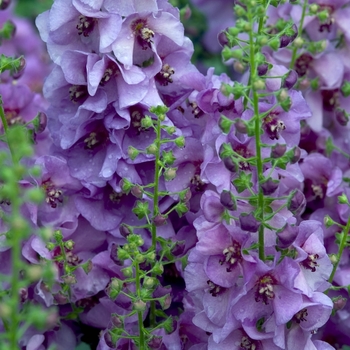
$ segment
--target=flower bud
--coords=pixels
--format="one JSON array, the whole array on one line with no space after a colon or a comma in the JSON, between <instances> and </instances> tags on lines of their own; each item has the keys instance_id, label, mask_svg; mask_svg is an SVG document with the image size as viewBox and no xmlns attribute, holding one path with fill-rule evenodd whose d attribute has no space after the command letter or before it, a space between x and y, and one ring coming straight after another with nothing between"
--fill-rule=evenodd
<instances>
[{"instance_id":1,"label":"flower bud","mask_svg":"<svg viewBox=\"0 0 350 350\"><path fill-rule=\"evenodd\" d=\"M20 288L19 291L20 300L23 304L28 298L28 289L26 288Z\"/></svg>"},{"instance_id":2,"label":"flower bud","mask_svg":"<svg viewBox=\"0 0 350 350\"><path fill-rule=\"evenodd\" d=\"M133 276L133 269L131 267L127 267L121 270L121 272L122 272L124 276L128 278Z\"/></svg>"},{"instance_id":3,"label":"flower bud","mask_svg":"<svg viewBox=\"0 0 350 350\"><path fill-rule=\"evenodd\" d=\"M291 37L290 37L286 35L282 35L279 40L280 40L280 46L278 47L283 48L287 46L292 42Z\"/></svg>"},{"instance_id":4,"label":"flower bud","mask_svg":"<svg viewBox=\"0 0 350 350\"><path fill-rule=\"evenodd\" d=\"M341 204L349 204L349 202L347 196L343 193L342 195L338 196L338 202Z\"/></svg>"},{"instance_id":5,"label":"flower bud","mask_svg":"<svg viewBox=\"0 0 350 350\"><path fill-rule=\"evenodd\" d=\"M233 161L231 157L227 157L223 159L223 162L227 170L228 170L233 173L235 173L237 172L237 168L238 168L236 163Z\"/></svg>"},{"instance_id":6,"label":"flower bud","mask_svg":"<svg viewBox=\"0 0 350 350\"><path fill-rule=\"evenodd\" d=\"M133 309L139 312L144 312L146 309L147 304L144 301L140 300L136 300L133 304Z\"/></svg>"},{"instance_id":7,"label":"flower bud","mask_svg":"<svg viewBox=\"0 0 350 350\"><path fill-rule=\"evenodd\" d=\"M261 183L261 188L264 195L266 196L270 195L276 191L279 185L279 181L278 180L274 180L270 177L265 181Z\"/></svg>"},{"instance_id":8,"label":"flower bud","mask_svg":"<svg viewBox=\"0 0 350 350\"><path fill-rule=\"evenodd\" d=\"M171 294L168 294L162 297L158 300L163 310L165 310L169 308L171 304L172 299L170 295Z\"/></svg>"},{"instance_id":9,"label":"flower bud","mask_svg":"<svg viewBox=\"0 0 350 350\"><path fill-rule=\"evenodd\" d=\"M4 10L8 8L12 1L10 0L0 0L0 10Z\"/></svg>"},{"instance_id":10,"label":"flower bud","mask_svg":"<svg viewBox=\"0 0 350 350\"><path fill-rule=\"evenodd\" d=\"M287 203L288 210L290 210L294 215L298 215L302 213L304 211L306 204L306 200L304 194L298 189L297 188L293 196L293 197L288 200L288 205Z\"/></svg>"},{"instance_id":11,"label":"flower bud","mask_svg":"<svg viewBox=\"0 0 350 350\"><path fill-rule=\"evenodd\" d=\"M127 238L128 235L132 233L132 232L129 227L130 226L128 226L124 224L123 224L119 227L119 231L121 235L125 238Z\"/></svg>"},{"instance_id":12,"label":"flower bud","mask_svg":"<svg viewBox=\"0 0 350 350\"><path fill-rule=\"evenodd\" d=\"M290 158L290 163L293 164L297 163L299 160L301 156L301 149L299 147L295 147L293 151L294 153L291 159Z\"/></svg>"},{"instance_id":13,"label":"flower bud","mask_svg":"<svg viewBox=\"0 0 350 350\"><path fill-rule=\"evenodd\" d=\"M111 317L111 322L113 326L119 328L123 328L123 322L122 318L118 315L116 314L112 314Z\"/></svg>"},{"instance_id":14,"label":"flower bud","mask_svg":"<svg viewBox=\"0 0 350 350\"><path fill-rule=\"evenodd\" d=\"M143 193L142 188L138 185L136 185L131 188L131 194L135 196L135 197L140 199L141 197L142 199Z\"/></svg>"},{"instance_id":15,"label":"flower bud","mask_svg":"<svg viewBox=\"0 0 350 350\"><path fill-rule=\"evenodd\" d=\"M245 67L242 63L238 61L234 61L233 65L233 69L236 71L234 72L241 73L241 74L244 73L245 69Z\"/></svg>"},{"instance_id":16,"label":"flower bud","mask_svg":"<svg viewBox=\"0 0 350 350\"><path fill-rule=\"evenodd\" d=\"M175 246L172 248L171 253L176 257L182 255L184 251L186 246L186 242L184 241L177 241Z\"/></svg>"},{"instance_id":17,"label":"flower bud","mask_svg":"<svg viewBox=\"0 0 350 350\"><path fill-rule=\"evenodd\" d=\"M12 72L12 77L15 79L19 79L22 75L24 71L26 65L26 61L24 57L22 56L18 58L19 62L18 66L15 71Z\"/></svg>"},{"instance_id":18,"label":"flower bud","mask_svg":"<svg viewBox=\"0 0 350 350\"><path fill-rule=\"evenodd\" d=\"M224 30L219 33L217 37L219 44L223 47L229 44L229 43L226 32L228 31L226 30Z\"/></svg>"},{"instance_id":19,"label":"flower bud","mask_svg":"<svg viewBox=\"0 0 350 350\"><path fill-rule=\"evenodd\" d=\"M342 310L345 306L347 302L347 299L341 296L339 296L337 297L332 299L333 303L333 309L336 311Z\"/></svg>"},{"instance_id":20,"label":"flower bud","mask_svg":"<svg viewBox=\"0 0 350 350\"><path fill-rule=\"evenodd\" d=\"M164 268L163 265L158 262L156 263L155 264L152 270L152 273L153 271L156 275L160 275L164 272Z\"/></svg>"},{"instance_id":21,"label":"flower bud","mask_svg":"<svg viewBox=\"0 0 350 350\"><path fill-rule=\"evenodd\" d=\"M223 190L220 196L220 202L223 206L229 210L233 210L232 211L237 209L237 204L234 196L230 191L224 190Z\"/></svg>"},{"instance_id":22,"label":"flower bud","mask_svg":"<svg viewBox=\"0 0 350 350\"><path fill-rule=\"evenodd\" d=\"M64 295L60 292L57 292L59 293L53 294L53 295L55 302L58 305L63 305L68 303L68 297Z\"/></svg>"},{"instance_id":23,"label":"flower bud","mask_svg":"<svg viewBox=\"0 0 350 350\"><path fill-rule=\"evenodd\" d=\"M335 221L328 215L327 214L324 218L324 225L327 227L325 228L329 228L335 224Z\"/></svg>"},{"instance_id":24,"label":"flower bud","mask_svg":"<svg viewBox=\"0 0 350 350\"><path fill-rule=\"evenodd\" d=\"M238 119L235 119L235 127L237 131L243 134L247 134L248 130L248 128L245 121L240 118L236 118Z\"/></svg>"},{"instance_id":25,"label":"flower bud","mask_svg":"<svg viewBox=\"0 0 350 350\"><path fill-rule=\"evenodd\" d=\"M156 154L158 150L158 146L157 148L156 144L152 143L154 144L149 145L146 149L146 153L149 154L156 155Z\"/></svg>"},{"instance_id":26,"label":"flower bud","mask_svg":"<svg viewBox=\"0 0 350 350\"><path fill-rule=\"evenodd\" d=\"M131 160L133 160L138 156L140 152L135 148L133 146L129 146L128 149L128 156L129 156Z\"/></svg>"},{"instance_id":27,"label":"flower bud","mask_svg":"<svg viewBox=\"0 0 350 350\"><path fill-rule=\"evenodd\" d=\"M349 114L346 113L345 110L338 108L335 111L335 117L338 123L342 126L346 126L349 120Z\"/></svg>"},{"instance_id":28,"label":"flower bud","mask_svg":"<svg viewBox=\"0 0 350 350\"><path fill-rule=\"evenodd\" d=\"M244 213L240 214L239 218L241 229L244 231L253 232L257 232L260 226L260 222L257 221L253 215L252 211L251 213L248 214Z\"/></svg>"},{"instance_id":29,"label":"flower bud","mask_svg":"<svg viewBox=\"0 0 350 350\"><path fill-rule=\"evenodd\" d=\"M265 89L265 84L264 80L260 79L257 79L253 84L254 89L258 90L262 90Z\"/></svg>"},{"instance_id":30,"label":"flower bud","mask_svg":"<svg viewBox=\"0 0 350 350\"><path fill-rule=\"evenodd\" d=\"M269 66L267 63L264 63L262 64L257 67L257 71L259 76L264 76L268 72Z\"/></svg>"},{"instance_id":31,"label":"flower bud","mask_svg":"<svg viewBox=\"0 0 350 350\"><path fill-rule=\"evenodd\" d=\"M298 79L298 75L295 70L290 70L287 74L284 80L282 87L286 88L289 90L294 87Z\"/></svg>"},{"instance_id":32,"label":"flower bud","mask_svg":"<svg viewBox=\"0 0 350 350\"><path fill-rule=\"evenodd\" d=\"M184 136L181 136L177 138L174 141L175 145L180 148L183 148L185 145L185 140Z\"/></svg>"},{"instance_id":33,"label":"flower bud","mask_svg":"<svg viewBox=\"0 0 350 350\"><path fill-rule=\"evenodd\" d=\"M147 289L152 289L158 284L158 280L156 278L152 277L146 276L143 281L143 287L145 287Z\"/></svg>"},{"instance_id":34,"label":"flower bud","mask_svg":"<svg viewBox=\"0 0 350 350\"><path fill-rule=\"evenodd\" d=\"M344 97L346 97L350 96L350 82L348 81L344 81L342 86L341 88L341 92Z\"/></svg>"},{"instance_id":35,"label":"flower bud","mask_svg":"<svg viewBox=\"0 0 350 350\"><path fill-rule=\"evenodd\" d=\"M164 175L165 181L169 181L173 180L176 176L177 170L177 168L169 168L164 171Z\"/></svg>"},{"instance_id":36,"label":"flower bud","mask_svg":"<svg viewBox=\"0 0 350 350\"><path fill-rule=\"evenodd\" d=\"M271 152L270 157L273 158L278 158L282 157L285 153L287 148L286 144L280 144L278 143L271 148Z\"/></svg>"},{"instance_id":37,"label":"flower bud","mask_svg":"<svg viewBox=\"0 0 350 350\"><path fill-rule=\"evenodd\" d=\"M160 214L159 214L154 217L153 222L157 228L158 227L164 225L168 222L167 221L166 217Z\"/></svg>"},{"instance_id":38,"label":"flower bud","mask_svg":"<svg viewBox=\"0 0 350 350\"><path fill-rule=\"evenodd\" d=\"M295 240L298 234L299 230L298 226L294 225L290 225L287 223L282 229L276 232L277 234L277 246L282 249L287 249Z\"/></svg>"},{"instance_id":39,"label":"flower bud","mask_svg":"<svg viewBox=\"0 0 350 350\"><path fill-rule=\"evenodd\" d=\"M161 347L162 343L162 337L158 336L152 336L148 342L147 344L149 348L149 349L153 350L157 350Z\"/></svg>"}]
</instances>

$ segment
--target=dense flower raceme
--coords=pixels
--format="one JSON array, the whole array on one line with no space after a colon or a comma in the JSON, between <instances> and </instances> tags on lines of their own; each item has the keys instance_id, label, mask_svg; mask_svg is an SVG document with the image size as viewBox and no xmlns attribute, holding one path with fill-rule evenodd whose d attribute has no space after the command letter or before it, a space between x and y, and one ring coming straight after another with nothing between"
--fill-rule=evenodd
<instances>
[{"instance_id":1,"label":"dense flower raceme","mask_svg":"<svg viewBox=\"0 0 350 350\"><path fill-rule=\"evenodd\" d=\"M166 314L174 316L170 330L156 329L148 340L150 349L290 349L333 349L330 345L312 336L320 327L319 339L327 339L334 326L349 318L349 308L339 310L330 327L324 327L335 304L325 292L330 286L332 263L327 253L338 253L333 236L339 232L322 224L325 214L344 225L348 221L349 207L336 201L338 195L349 192L342 179L349 171L346 117L335 113L347 108L346 92L340 97L340 90L348 76L348 67L345 60L336 56L339 50L332 42L338 29L344 33L345 42L341 49L342 57L346 55L348 35L340 8L348 3L340 1L325 7L335 19L319 23L319 19L307 16L304 26L307 32L316 35L314 27L321 24L323 31L316 39L329 40L325 52L306 53L306 48L300 50L292 72L288 71L292 50L282 48L276 52L264 47L265 67L258 67L259 75L266 76L266 93L276 93L261 100L257 107L261 116L261 152L257 154L256 139L249 129L256 121L251 107L244 98L225 93L224 86L239 89L240 85L224 74L217 76L211 68L205 77L190 63L193 45L185 36L178 11L165 0L129 1L110 1L55 0L50 10L39 16L36 22L54 65L45 83L44 94L50 105L47 111L50 139L38 136L35 163L42 168L42 177L25 179L20 185L26 188L42 187L46 200L40 205L24 204L22 212L34 228L51 227L56 231L48 246L36 235L31 235L22 247L22 256L34 266L45 260L53 262L54 283L49 287L42 278L28 289L29 299L48 308L55 308L60 319L75 319L79 313L80 324L73 321L53 322L41 331L29 328L20 342L29 349L44 349L55 342L66 349L74 349L84 326L102 331L94 346L99 349L134 349L137 345L130 339L112 339L121 328L134 337L139 333L137 314L127 317L136 307L123 293L111 298L114 279L125 280L131 261L120 259L118 248L128 246L128 226L140 226L137 232L142 238L144 252L152 246L152 237L144 227L148 221L133 214L138 199L153 209L152 198L140 189L154 182L155 161L152 152L141 153L134 159L129 149L145 150L155 141L155 134L143 126L149 112L151 106L164 104L170 108L163 122L162 139L171 138L184 138L186 146L178 148L169 143L161 145L162 153L173 152L176 177L170 181L159 180L159 190L170 192L169 196L160 195L159 204L162 214L171 211L178 201L180 191L185 191L186 214L179 218L175 212L155 218L158 237L177 242L172 255L179 257L188 254L187 267L183 270L180 262L166 265L154 294L168 304ZM8 82L0 87L9 122L20 116L26 122L34 118L34 110L46 107L42 99L20 84L12 85ZM268 12L271 27L277 23L278 18L292 19L299 24L301 5L285 4ZM348 254L344 253L333 279L339 285L348 285ZM320 90L301 93L293 89L318 76ZM261 260L257 251L260 227L264 225L266 260ZM1 272L8 275L10 249L1 245ZM263 224L256 210L258 193L263 193L266 211ZM328 158L326 141L329 137L344 152ZM338 62L335 77L323 67ZM262 158L262 182L256 166L258 156ZM134 292L134 283L125 282L124 287ZM313 102L314 97L323 96L323 105ZM228 132L223 125L226 119L232 124ZM8 204L1 203L4 212L9 211ZM132 190L126 188L126 180L133 184ZM276 92L285 87L283 97ZM150 269L146 262L139 269Z\"/></svg>"}]
</instances>

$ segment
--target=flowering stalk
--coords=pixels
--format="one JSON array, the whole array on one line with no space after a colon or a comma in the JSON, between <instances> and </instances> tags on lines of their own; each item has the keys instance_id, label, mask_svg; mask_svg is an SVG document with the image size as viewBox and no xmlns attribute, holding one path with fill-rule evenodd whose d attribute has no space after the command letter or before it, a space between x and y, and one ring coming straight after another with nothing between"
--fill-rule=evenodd
<instances>
[{"instance_id":1,"label":"flowering stalk","mask_svg":"<svg viewBox=\"0 0 350 350\"><path fill-rule=\"evenodd\" d=\"M261 127L261 118L259 112L259 98L257 86L257 68L255 60L255 54L257 51L255 44L253 28L254 28L254 19L251 7L249 5L247 12L248 19L250 23L249 37L250 53L249 57L250 61L250 75L249 79L253 96L253 106L255 122L255 134L256 154L256 161L258 185L258 204L257 208L259 215L259 219L262 223L264 220L264 196L262 190L261 183L263 180L263 164L261 154L261 137L260 133ZM264 226L260 224L259 231L259 258L263 261L265 260L264 245ZM259 35L263 25L263 16L261 16L259 20ZM265 0L263 5L265 8Z\"/></svg>"}]
</instances>

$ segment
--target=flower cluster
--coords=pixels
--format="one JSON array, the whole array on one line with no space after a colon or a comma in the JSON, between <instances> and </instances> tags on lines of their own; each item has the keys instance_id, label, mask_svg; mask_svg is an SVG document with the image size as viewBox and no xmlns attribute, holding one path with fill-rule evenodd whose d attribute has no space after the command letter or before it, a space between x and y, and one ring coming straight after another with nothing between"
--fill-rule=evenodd
<instances>
[{"instance_id":1,"label":"flower cluster","mask_svg":"<svg viewBox=\"0 0 350 350\"><path fill-rule=\"evenodd\" d=\"M37 17L36 25L52 62L48 64L47 55L26 22L13 17L11 8L0 13L0 36L3 53L0 58L2 139L0 160L9 167L12 159L14 175L10 176L0 168L1 227L0 272L5 278L0 299L0 329L9 345L35 350L48 349L52 346L72 350L82 341L99 350L117 349L256 350L339 349L349 343L350 308L345 304L349 286L349 239L350 221L349 158L350 73L348 58L350 39L347 22L350 2L346 0L255 1L249 0L219 2L192 0L208 17L208 30L202 42L212 54L222 47L222 61L243 76L235 81L227 74L217 75L211 67L204 76L191 62L193 47L180 20L181 11L166 0L55 0L51 8ZM35 152L29 158L21 141L15 141L29 136ZM40 305L45 314L40 323L34 312L26 313L33 305ZM12 256L13 272L8 261ZM12 309L5 308L9 299Z\"/></svg>"}]
</instances>

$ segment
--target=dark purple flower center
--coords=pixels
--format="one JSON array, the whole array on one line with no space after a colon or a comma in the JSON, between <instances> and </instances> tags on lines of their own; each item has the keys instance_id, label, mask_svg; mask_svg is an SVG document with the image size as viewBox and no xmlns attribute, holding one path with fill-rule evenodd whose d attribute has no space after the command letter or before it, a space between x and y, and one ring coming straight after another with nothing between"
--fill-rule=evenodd
<instances>
[{"instance_id":1,"label":"dark purple flower center","mask_svg":"<svg viewBox=\"0 0 350 350\"><path fill-rule=\"evenodd\" d=\"M147 23L146 21L142 19L138 19L132 23L131 27L136 37L137 42L138 42L143 50L145 50L149 48L151 48L152 39L153 39L155 33L151 29L147 27Z\"/></svg>"},{"instance_id":2,"label":"dark purple flower center","mask_svg":"<svg viewBox=\"0 0 350 350\"><path fill-rule=\"evenodd\" d=\"M294 315L295 322L299 324L304 321L307 321L307 318L306 318L308 315L307 308L304 308Z\"/></svg>"},{"instance_id":3,"label":"dark purple flower center","mask_svg":"<svg viewBox=\"0 0 350 350\"><path fill-rule=\"evenodd\" d=\"M257 288L255 294L255 301L258 302L262 300L265 305L267 305L269 301L269 299L274 299L275 295L273 286L277 284L277 283L276 279L272 276L273 275L267 274L258 279L258 280L255 284Z\"/></svg>"},{"instance_id":4,"label":"dark purple flower center","mask_svg":"<svg viewBox=\"0 0 350 350\"><path fill-rule=\"evenodd\" d=\"M196 192L203 192L205 188L206 184L201 180L199 175L197 173L196 176L195 174L191 180L191 183L193 186Z\"/></svg>"},{"instance_id":5,"label":"dark purple flower center","mask_svg":"<svg viewBox=\"0 0 350 350\"><path fill-rule=\"evenodd\" d=\"M165 63L162 68L160 72L156 75L156 78L159 83L164 86L167 86L168 84L173 82L172 77L173 74L175 74L175 72L174 68L169 65L170 64Z\"/></svg>"},{"instance_id":6,"label":"dark purple flower center","mask_svg":"<svg viewBox=\"0 0 350 350\"><path fill-rule=\"evenodd\" d=\"M78 266L82 261L83 260L78 257L80 256L78 256L71 251L67 251L66 254L66 260L70 265L74 266Z\"/></svg>"},{"instance_id":7,"label":"dark purple flower center","mask_svg":"<svg viewBox=\"0 0 350 350\"><path fill-rule=\"evenodd\" d=\"M74 102L82 102L83 99L88 96L88 94L87 87L84 85L72 85L69 89L69 96L71 101Z\"/></svg>"},{"instance_id":8,"label":"dark purple flower center","mask_svg":"<svg viewBox=\"0 0 350 350\"><path fill-rule=\"evenodd\" d=\"M46 196L45 200L47 204L49 204L52 208L56 208L59 204L63 202L63 194L62 190L56 188L54 184L50 181L47 181L42 184L43 189L45 190Z\"/></svg>"},{"instance_id":9,"label":"dark purple flower center","mask_svg":"<svg viewBox=\"0 0 350 350\"><path fill-rule=\"evenodd\" d=\"M81 15L80 17L79 15L79 21L76 27L80 36L81 34L85 37L88 37L91 32L93 31L95 24L97 20L94 18L92 18Z\"/></svg>"},{"instance_id":10,"label":"dark purple flower center","mask_svg":"<svg viewBox=\"0 0 350 350\"><path fill-rule=\"evenodd\" d=\"M227 266L226 271L228 272L232 271L233 268L235 264L242 260L241 250L241 246L238 242L234 241L233 241L232 245L228 247L223 250L224 260L219 260L219 262L222 266L225 263Z\"/></svg>"},{"instance_id":11,"label":"dark purple flower center","mask_svg":"<svg viewBox=\"0 0 350 350\"><path fill-rule=\"evenodd\" d=\"M313 59L313 58L309 53L305 53L300 56L297 59L295 63L295 67L294 67L300 78L306 74L309 67Z\"/></svg>"},{"instance_id":12,"label":"dark purple flower center","mask_svg":"<svg viewBox=\"0 0 350 350\"><path fill-rule=\"evenodd\" d=\"M312 271L313 272L317 271L316 270L316 267L319 267L319 265L317 262L318 258L319 260L319 255L317 254L309 254L307 258L301 263L303 267Z\"/></svg>"},{"instance_id":13,"label":"dark purple flower center","mask_svg":"<svg viewBox=\"0 0 350 350\"><path fill-rule=\"evenodd\" d=\"M247 336L243 336L241 340L241 341L240 345L241 349L248 350L256 350L257 348L256 342L252 340L252 339Z\"/></svg>"},{"instance_id":14,"label":"dark purple flower center","mask_svg":"<svg viewBox=\"0 0 350 350\"><path fill-rule=\"evenodd\" d=\"M110 61L108 64L103 76L102 77L100 83L101 86L103 86L108 83L111 79L113 77L117 76L120 72L118 66L114 63Z\"/></svg>"},{"instance_id":15,"label":"dark purple flower center","mask_svg":"<svg viewBox=\"0 0 350 350\"><path fill-rule=\"evenodd\" d=\"M241 156L245 158L250 158L252 155L249 151L246 146L242 145L237 145L239 146L233 147L233 150ZM249 171L251 170L250 165L247 161L242 160L240 161L239 162L239 166L240 170Z\"/></svg>"},{"instance_id":16,"label":"dark purple flower center","mask_svg":"<svg viewBox=\"0 0 350 350\"><path fill-rule=\"evenodd\" d=\"M204 113L199 107L196 102L190 102L190 105L192 109L192 113L196 119L200 118L200 117L205 114Z\"/></svg>"},{"instance_id":17,"label":"dark purple flower center","mask_svg":"<svg viewBox=\"0 0 350 350\"><path fill-rule=\"evenodd\" d=\"M23 119L19 114L20 113L19 109L12 109L4 108L5 115L7 122L9 126L14 125L21 125L25 123Z\"/></svg>"},{"instance_id":18,"label":"dark purple flower center","mask_svg":"<svg viewBox=\"0 0 350 350\"><path fill-rule=\"evenodd\" d=\"M325 30L329 33L331 32L332 24L334 23L334 19L332 15L334 11L335 10L333 6L326 4L319 4L319 11L327 11L328 13L328 18L320 24L319 30L320 32L324 32Z\"/></svg>"},{"instance_id":19,"label":"dark purple flower center","mask_svg":"<svg viewBox=\"0 0 350 350\"><path fill-rule=\"evenodd\" d=\"M88 136L84 138L84 148L86 149L90 149L90 150L94 149L103 144L108 140L108 134L106 130L102 130L104 131L95 131L91 132Z\"/></svg>"},{"instance_id":20,"label":"dark purple flower center","mask_svg":"<svg viewBox=\"0 0 350 350\"><path fill-rule=\"evenodd\" d=\"M278 140L280 135L280 132L286 129L284 122L279 119L278 118L278 112L271 112L270 114L263 119L263 126L265 131L268 135L270 139L274 140Z\"/></svg>"},{"instance_id":21,"label":"dark purple flower center","mask_svg":"<svg viewBox=\"0 0 350 350\"><path fill-rule=\"evenodd\" d=\"M339 94L339 89L335 89L333 90L322 90L321 93L323 100L323 108L328 111L335 111L336 109L339 105L339 98L340 92Z\"/></svg>"},{"instance_id":22,"label":"dark purple flower center","mask_svg":"<svg viewBox=\"0 0 350 350\"><path fill-rule=\"evenodd\" d=\"M119 204L122 198L125 194L122 192L117 192L113 190L112 190L109 195L109 198L112 203Z\"/></svg>"},{"instance_id":23,"label":"dark purple flower center","mask_svg":"<svg viewBox=\"0 0 350 350\"><path fill-rule=\"evenodd\" d=\"M209 293L214 297L222 293L227 289L216 284L210 280L208 280L207 283L209 287Z\"/></svg>"}]
</instances>

